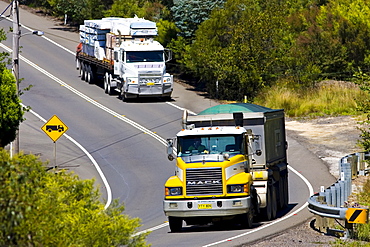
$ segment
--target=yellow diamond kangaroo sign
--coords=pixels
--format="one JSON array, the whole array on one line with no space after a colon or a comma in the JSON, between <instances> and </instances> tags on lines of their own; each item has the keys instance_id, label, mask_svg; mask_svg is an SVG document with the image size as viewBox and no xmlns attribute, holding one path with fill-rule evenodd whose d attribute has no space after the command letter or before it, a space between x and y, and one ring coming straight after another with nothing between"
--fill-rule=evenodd
<instances>
[{"instance_id":1,"label":"yellow diamond kangaroo sign","mask_svg":"<svg viewBox=\"0 0 370 247\"><path fill-rule=\"evenodd\" d=\"M41 129L55 142L68 130L68 127L55 115L49 119L42 127Z\"/></svg>"}]
</instances>

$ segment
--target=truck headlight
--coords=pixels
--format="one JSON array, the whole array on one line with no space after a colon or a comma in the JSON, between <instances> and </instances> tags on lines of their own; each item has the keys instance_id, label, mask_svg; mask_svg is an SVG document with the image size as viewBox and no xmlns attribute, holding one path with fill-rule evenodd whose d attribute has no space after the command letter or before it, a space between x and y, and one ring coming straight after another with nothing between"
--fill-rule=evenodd
<instances>
[{"instance_id":1,"label":"truck headlight","mask_svg":"<svg viewBox=\"0 0 370 247\"><path fill-rule=\"evenodd\" d=\"M168 78L164 78L164 82L166 83L170 83L171 81L171 77L166 77Z\"/></svg>"},{"instance_id":2,"label":"truck headlight","mask_svg":"<svg viewBox=\"0 0 370 247\"><path fill-rule=\"evenodd\" d=\"M165 190L165 195L168 196L177 196L182 195L182 188L180 187L166 187Z\"/></svg>"},{"instance_id":3,"label":"truck headlight","mask_svg":"<svg viewBox=\"0 0 370 247\"><path fill-rule=\"evenodd\" d=\"M240 184L238 185L228 185L228 193L247 193L249 192L248 185L249 184Z\"/></svg>"}]
</instances>

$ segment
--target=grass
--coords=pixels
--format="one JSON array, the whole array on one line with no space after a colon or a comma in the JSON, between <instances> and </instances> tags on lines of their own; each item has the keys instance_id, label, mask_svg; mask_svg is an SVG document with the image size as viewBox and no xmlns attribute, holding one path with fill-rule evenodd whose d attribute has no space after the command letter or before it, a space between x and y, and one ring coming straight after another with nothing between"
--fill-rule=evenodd
<instances>
[{"instance_id":1,"label":"grass","mask_svg":"<svg viewBox=\"0 0 370 247\"><path fill-rule=\"evenodd\" d=\"M368 99L368 94L361 90L355 85L350 83L329 81L320 83L316 88L306 89L292 89L281 85L270 88L264 93L260 94L253 103L275 109L284 109L287 117L310 117L348 115L357 115L361 117L362 113L357 110L357 103ZM355 224L354 240L350 241L340 239L330 244L333 246L341 246L350 247L365 246L370 247L370 222L366 224ZM358 202L362 205L370 206L370 177L363 188L362 192L358 194Z\"/></svg>"},{"instance_id":2,"label":"grass","mask_svg":"<svg viewBox=\"0 0 370 247\"><path fill-rule=\"evenodd\" d=\"M301 89L290 89L286 87L276 86L273 88L269 88L267 94L267 91L256 97L254 103L275 109L283 108L288 117L313 117L326 116L349 115L358 115L357 108L357 100L362 100L366 98L367 94L351 83L324 82L313 88L303 90Z\"/></svg>"},{"instance_id":3,"label":"grass","mask_svg":"<svg viewBox=\"0 0 370 247\"><path fill-rule=\"evenodd\" d=\"M354 227L354 238L353 236L354 242L353 240L349 241L342 240L338 240L332 243L332 246L356 247L369 247L370 245L370 222L366 223L368 224L355 224ZM363 187L362 192L360 192L357 196L358 202L362 205L366 206L370 206L370 179L369 177Z\"/></svg>"}]
</instances>

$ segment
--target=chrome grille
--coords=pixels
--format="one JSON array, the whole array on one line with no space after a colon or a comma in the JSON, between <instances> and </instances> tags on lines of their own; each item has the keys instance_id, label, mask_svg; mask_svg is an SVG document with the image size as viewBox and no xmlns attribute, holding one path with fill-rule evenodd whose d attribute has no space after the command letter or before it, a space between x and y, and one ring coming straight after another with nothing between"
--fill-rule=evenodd
<instances>
[{"instance_id":1,"label":"chrome grille","mask_svg":"<svg viewBox=\"0 0 370 247\"><path fill-rule=\"evenodd\" d=\"M186 194L195 196L196 195L217 195L222 194L223 190L222 181L222 168L214 168L194 169L190 169L186 169Z\"/></svg>"}]
</instances>

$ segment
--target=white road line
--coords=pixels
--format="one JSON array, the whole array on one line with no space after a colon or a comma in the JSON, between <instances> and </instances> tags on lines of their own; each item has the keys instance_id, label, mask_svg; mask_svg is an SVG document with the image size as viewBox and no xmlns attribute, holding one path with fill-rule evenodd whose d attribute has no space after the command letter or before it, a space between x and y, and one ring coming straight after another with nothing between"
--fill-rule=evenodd
<instances>
[{"instance_id":1,"label":"white road line","mask_svg":"<svg viewBox=\"0 0 370 247\"><path fill-rule=\"evenodd\" d=\"M300 208L289 214L279 219L252 230L235 236L227 239L216 242L207 245L201 246L203 247L207 247L212 246L230 241L253 233L258 231L276 224L293 216L301 211L307 207L308 203L309 202L304 203ZM305 177L290 166L288 168L303 180L306 184L308 188L310 196L313 195L313 187Z\"/></svg>"},{"instance_id":2,"label":"white road line","mask_svg":"<svg viewBox=\"0 0 370 247\"><path fill-rule=\"evenodd\" d=\"M132 235L132 237L134 237L144 233L151 232L158 229L165 227L166 227L170 224L167 222L162 224L148 229L138 232L137 233Z\"/></svg>"},{"instance_id":3,"label":"white road line","mask_svg":"<svg viewBox=\"0 0 370 247\"><path fill-rule=\"evenodd\" d=\"M149 130L135 122L123 116L122 116L90 98L67 84L40 67L30 61L22 56L20 56L21 59L30 65L57 82L61 85L66 87L69 90L78 95L99 108L107 112L123 121L140 130L148 134L161 143L166 146L166 140L162 138L158 135ZM288 215L275 221L255 229L228 239L203 246L212 246L221 243L244 236L278 223L296 214L302 210L307 207L307 202L295 211ZM313 190L312 186L306 178L301 174L291 167L288 168L300 177L306 184L308 188L311 196L313 194ZM142 233L159 229L168 226L168 223L164 223L162 224L142 231L136 234L137 235ZM74 55L76 54L64 47L49 39L45 37L43 37L52 43ZM169 102L165 102L168 104L176 108L182 110L186 109ZM1 47L10 52L11 52L11 49L0 43L0 47ZM196 113L188 110L189 113L196 115ZM97 164L97 167L101 168ZM25 29L26 27L22 25Z\"/></svg>"},{"instance_id":4,"label":"white road line","mask_svg":"<svg viewBox=\"0 0 370 247\"><path fill-rule=\"evenodd\" d=\"M78 147L86 154L93 164L98 172L103 181L104 184L107 190L107 201L104 208L107 209L111 203L112 201L112 194L111 189L107 180L104 174L100 168L98 164L92 156L84 147L71 137L69 135L65 134L64 135L65 137L72 142ZM37 113L32 110L29 110L30 114L31 113L45 123L48 121L42 117ZM25 105L21 104L23 107L27 107Z\"/></svg>"},{"instance_id":5,"label":"white road line","mask_svg":"<svg viewBox=\"0 0 370 247\"><path fill-rule=\"evenodd\" d=\"M170 102L166 102L167 104L178 109L184 111L182 110L186 110L190 113L194 115L198 115L197 114L189 110L176 105Z\"/></svg>"}]
</instances>

